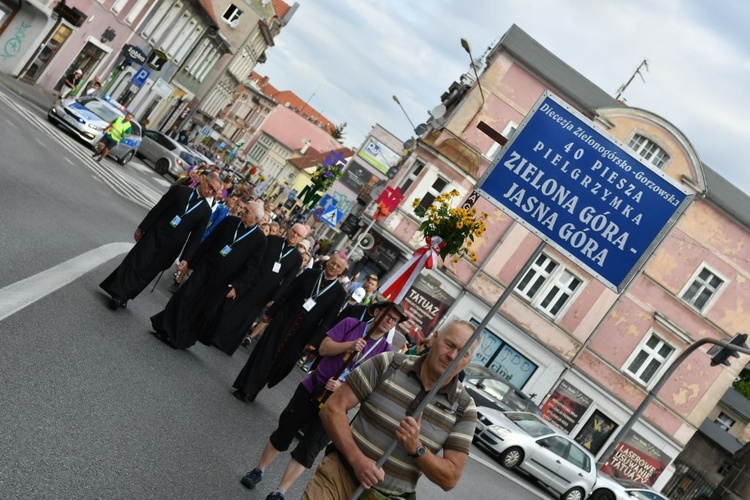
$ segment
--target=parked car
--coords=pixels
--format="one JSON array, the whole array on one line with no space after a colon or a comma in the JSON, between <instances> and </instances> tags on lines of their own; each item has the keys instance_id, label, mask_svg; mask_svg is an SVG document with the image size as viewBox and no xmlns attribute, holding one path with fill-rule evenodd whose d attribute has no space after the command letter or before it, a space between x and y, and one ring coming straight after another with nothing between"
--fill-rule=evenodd
<instances>
[{"instance_id":1,"label":"parked car","mask_svg":"<svg viewBox=\"0 0 750 500\"><path fill-rule=\"evenodd\" d=\"M67 100L63 103L52 106L49 110L47 116L50 122L63 128L85 142L90 146L94 147L99 143L108 124L118 117L124 117L127 111L122 105L106 98L94 97L82 97L82 98ZM110 155L116 158L123 165L129 162L138 151L142 143L142 126L135 120L131 120L131 133L127 136L110 151Z\"/></svg>"},{"instance_id":2,"label":"parked car","mask_svg":"<svg viewBox=\"0 0 750 500\"><path fill-rule=\"evenodd\" d=\"M666 497L637 481L617 478L614 478L600 471L598 471L596 484L589 500L668 500Z\"/></svg>"},{"instance_id":3,"label":"parked car","mask_svg":"<svg viewBox=\"0 0 750 500\"><path fill-rule=\"evenodd\" d=\"M468 391L473 398L477 406L484 406L503 411L524 411L541 415L541 410L526 394L495 372L483 366L472 364L464 369L465 375L464 382Z\"/></svg>"},{"instance_id":4,"label":"parked car","mask_svg":"<svg viewBox=\"0 0 750 500\"><path fill-rule=\"evenodd\" d=\"M196 162L195 164L199 164L202 161L206 162L207 165L211 165L214 163L209 158L195 149L189 146L185 146L189 153L195 158Z\"/></svg>"},{"instance_id":5,"label":"parked car","mask_svg":"<svg viewBox=\"0 0 750 500\"><path fill-rule=\"evenodd\" d=\"M561 500L584 500L592 490L596 481L595 457L572 439L550 425L537 415L527 412L502 412L488 407L479 407L476 436L476 442L498 458L502 466L508 469L519 468L560 495Z\"/></svg>"},{"instance_id":6,"label":"parked car","mask_svg":"<svg viewBox=\"0 0 750 500\"><path fill-rule=\"evenodd\" d=\"M168 173L177 179L184 171L195 163L195 159L182 144L162 133L155 130L146 130L142 143L138 153L140 157L152 163L156 172L163 175Z\"/></svg>"}]
</instances>

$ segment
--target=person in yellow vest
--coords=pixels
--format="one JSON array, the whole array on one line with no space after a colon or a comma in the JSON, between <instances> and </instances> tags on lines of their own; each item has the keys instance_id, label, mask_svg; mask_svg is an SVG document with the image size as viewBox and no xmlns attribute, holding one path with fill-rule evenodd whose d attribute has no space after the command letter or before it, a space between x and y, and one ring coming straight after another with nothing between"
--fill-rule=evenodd
<instances>
[{"instance_id":1,"label":"person in yellow vest","mask_svg":"<svg viewBox=\"0 0 750 500\"><path fill-rule=\"evenodd\" d=\"M101 141L97 144L95 154L91 156L98 162L107 157L111 149L119 143L125 136L130 134L131 130L131 121L133 117L132 113L127 113L124 118L119 116L105 128Z\"/></svg>"}]
</instances>

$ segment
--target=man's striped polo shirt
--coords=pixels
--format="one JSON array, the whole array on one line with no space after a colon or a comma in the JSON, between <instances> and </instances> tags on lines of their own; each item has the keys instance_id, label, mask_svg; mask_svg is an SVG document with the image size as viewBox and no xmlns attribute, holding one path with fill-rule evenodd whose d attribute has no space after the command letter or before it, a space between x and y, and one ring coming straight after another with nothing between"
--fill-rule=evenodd
<instances>
[{"instance_id":1,"label":"man's striped polo shirt","mask_svg":"<svg viewBox=\"0 0 750 500\"><path fill-rule=\"evenodd\" d=\"M396 429L405 416L413 411L426 393L419 378L420 368L426 357L407 356L399 370L378 385L378 381L386 371L393 358L393 353L383 353L365 362L347 376L346 382L362 404L359 412L351 425L353 437L361 451L370 458L377 461L394 438ZM454 377L447 386L438 391L434 399L424 410L421 422L420 441L433 453L438 454L442 448L469 454L476 423L476 408L472 399L466 395L463 399L469 403L461 416L457 416L459 397L465 390L458 378ZM396 495L415 491L421 471L405 449L399 444L384 465L385 477L376 488L386 494Z\"/></svg>"}]
</instances>

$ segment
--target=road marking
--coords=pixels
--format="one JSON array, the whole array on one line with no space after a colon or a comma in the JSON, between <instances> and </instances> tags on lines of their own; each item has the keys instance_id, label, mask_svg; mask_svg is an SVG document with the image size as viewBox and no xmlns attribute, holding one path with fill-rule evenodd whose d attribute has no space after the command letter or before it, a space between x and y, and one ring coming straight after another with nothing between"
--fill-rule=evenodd
<instances>
[{"instance_id":1,"label":"road marking","mask_svg":"<svg viewBox=\"0 0 750 500\"><path fill-rule=\"evenodd\" d=\"M64 157L65 161L66 161L72 165L76 166L75 165L75 163L73 161L66 157Z\"/></svg>"},{"instance_id":2,"label":"road marking","mask_svg":"<svg viewBox=\"0 0 750 500\"><path fill-rule=\"evenodd\" d=\"M82 161L82 164L98 175L102 181L121 196L147 209L153 207L162 195L149 187L128 177L112 168L96 162L90 158L90 152L86 149L73 138L50 123L37 117L34 113L18 105L4 93L0 91L0 100L4 101L32 124L62 145L71 153Z\"/></svg>"},{"instance_id":3,"label":"road marking","mask_svg":"<svg viewBox=\"0 0 750 500\"><path fill-rule=\"evenodd\" d=\"M491 463L476 455L470 453L468 457L480 463L498 473L530 492L533 493L546 500L550 497L543 495L542 492L532 487L525 482L513 476L511 472L506 470Z\"/></svg>"},{"instance_id":4,"label":"road marking","mask_svg":"<svg viewBox=\"0 0 750 500\"><path fill-rule=\"evenodd\" d=\"M164 186L169 187L173 184L171 183L165 179L161 178L157 178L153 180L157 181L156 182Z\"/></svg>"},{"instance_id":5,"label":"road marking","mask_svg":"<svg viewBox=\"0 0 750 500\"><path fill-rule=\"evenodd\" d=\"M132 161L128 164L132 167L142 172L147 173L151 173L154 171L153 170L146 166L134 161Z\"/></svg>"},{"instance_id":6,"label":"road marking","mask_svg":"<svg viewBox=\"0 0 750 500\"><path fill-rule=\"evenodd\" d=\"M80 255L37 274L0 289L0 322L8 317L70 283L101 264L128 251L133 247L134 243L119 242L104 245Z\"/></svg>"}]
</instances>

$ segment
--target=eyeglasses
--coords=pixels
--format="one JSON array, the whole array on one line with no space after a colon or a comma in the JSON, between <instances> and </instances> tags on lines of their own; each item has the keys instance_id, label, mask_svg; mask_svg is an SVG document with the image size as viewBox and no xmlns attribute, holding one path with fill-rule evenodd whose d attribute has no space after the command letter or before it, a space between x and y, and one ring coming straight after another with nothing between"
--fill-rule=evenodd
<instances>
[{"instance_id":1,"label":"eyeglasses","mask_svg":"<svg viewBox=\"0 0 750 500\"><path fill-rule=\"evenodd\" d=\"M383 318L383 321L396 322L397 322L402 318L399 316L388 315Z\"/></svg>"}]
</instances>

